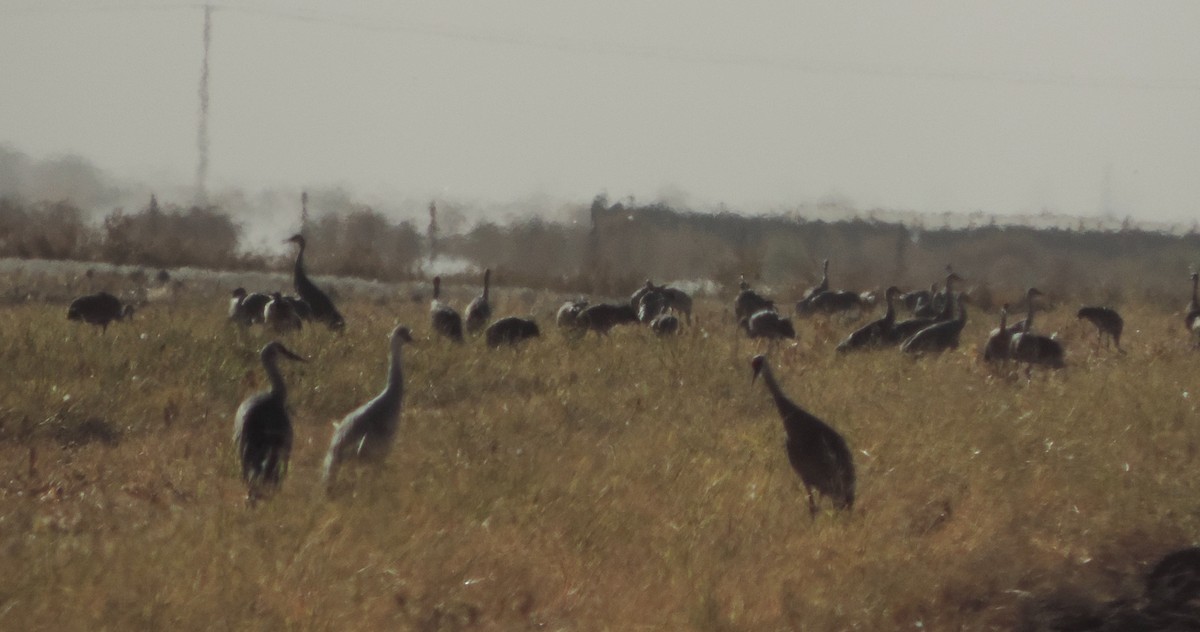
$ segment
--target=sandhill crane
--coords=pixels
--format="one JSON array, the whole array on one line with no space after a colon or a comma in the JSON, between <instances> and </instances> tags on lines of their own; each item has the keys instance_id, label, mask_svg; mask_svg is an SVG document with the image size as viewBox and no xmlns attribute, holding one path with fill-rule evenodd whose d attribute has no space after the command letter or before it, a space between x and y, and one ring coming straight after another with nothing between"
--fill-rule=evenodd
<instances>
[{"instance_id":1,"label":"sandhill crane","mask_svg":"<svg viewBox=\"0 0 1200 632\"><path fill-rule=\"evenodd\" d=\"M559 328L577 328L582 325L578 321L579 314L590 305L587 300L581 299L563 302L556 314L556 323Z\"/></svg>"},{"instance_id":2,"label":"sandhill crane","mask_svg":"<svg viewBox=\"0 0 1200 632\"><path fill-rule=\"evenodd\" d=\"M853 332L837 346L836 350L843 353L855 350L892 344L896 341L892 333L895 322L895 314L894 301L901 291L895 286L891 286L885 291L886 309L885 314L880 318L864 326Z\"/></svg>"},{"instance_id":3,"label":"sandhill crane","mask_svg":"<svg viewBox=\"0 0 1200 632\"><path fill-rule=\"evenodd\" d=\"M345 416L335 428L323 465L322 482L329 491L336 481L337 472L342 462L349 458L355 458L367 461L382 461L390 450L397 430L402 409L404 382L401 354L402 346L413 342L410 329L401 325L394 328L389 337L389 360L386 386L378 395Z\"/></svg>"},{"instance_id":4,"label":"sandhill crane","mask_svg":"<svg viewBox=\"0 0 1200 632\"><path fill-rule=\"evenodd\" d=\"M259 355L270 382L270 389L253 395L242 402L235 415L233 441L241 461L242 477L248 488L247 500L252 503L267 490L278 487L286 472L293 439L292 425L286 407L286 386L277 365L279 355L297 361L305 361L276 340L264 346Z\"/></svg>"},{"instance_id":5,"label":"sandhill crane","mask_svg":"<svg viewBox=\"0 0 1200 632\"><path fill-rule=\"evenodd\" d=\"M584 328L597 332L602 335L606 335L614 327L621 324L638 323L637 313L630 304L606 304L602 303L587 307L578 314L577 320Z\"/></svg>"},{"instance_id":6,"label":"sandhill crane","mask_svg":"<svg viewBox=\"0 0 1200 632\"><path fill-rule=\"evenodd\" d=\"M1062 345L1053 338L1032 333L1033 322L1035 311L1032 299L1042 293L1035 288L1030 288L1027 293L1028 313L1021 330L1011 337L1009 354L1012 359L1026 364L1026 378L1030 377L1032 368L1035 364L1045 366L1049 368L1061 368L1065 367L1064 358L1064 351Z\"/></svg>"},{"instance_id":7,"label":"sandhill crane","mask_svg":"<svg viewBox=\"0 0 1200 632\"><path fill-rule=\"evenodd\" d=\"M133 316L134 309L132 305L122 305L121 301L113 295L106 292L99 292L94 294L81 296L73 300L68 308L67 319L101 326L102 332L106 332L109 323Z\"/></svg>"},{"instance_id":8,"label":"sandhill crane","mask_svg":"<svg viewBox=\"0 0 1200 632\"><path fill-rule=\"evenodd\" d=\"M851 509L855 498L855 471L851 454L843 437L821 420L804 410L787 398L773 376L765 356L759 355L752 358L753 382L760 374L780 414L787 435L786 448L790 464L800 477L807 492L810 512L815 517L817 506L813 491L830 498L838 509Z\"/></svg>"},{"instance_id":9,"label":"sandhill crane","mask_svg":"<svg viewBox=\"0 0 1200 632\"><path fill-rule=\"evenodd\" d=\"M1009 359L1009 349L1013 331L1007 327L1006 323L1009 306L1006 302L1002 307L1000 314L1000 323L998 328L991 331L983 352L983 359L988 362L1002 361Z\"/></svg>"},{"instance_id":10,"label":"sandhill crane","mask_svg":"<svg viewBox=\"0 0 1200 632\"><path fill-rule=\"evenodd\" d=\"M293 284L297 293L311 308L313 319L326 325L333 330L344 330L345 323L342 315L338 312L331 299L310 280L306 274L303 259L306 243L305 238L299 233L284 242L297 244L298 248L293 271Z\"/></svg>"},{"instance_id":11,"label":"sandhill crane","mask_svg":"<svg viewBox=\"0 0 1200 632\"><path fill-rule=\"evenodd\" d=\"M897 323L894 329L894 334L898 340L905 340L921 330L938 322L949 320L954 316L954 301L948 300L941 304L942 309L936 316L922 318L916 317ZM964 280L954 272L949 272L945 280L945 291L947 296L951 296L953 282Z\"/></svg>"},{"instance_id":12,"label":"sandhill crane","mask_svg":"<svg viewBox=\"0 0 1200 632\"><path fill-rule=\"evenodd\" d=\"M1200 344L1200 297L1198 297L1198 285L1200 285L1200 273L1193 272L1191 275L1192 286L1192 294L1191 299L1187 307L1185 317L1185 324L1187 328L1192 335L1198 337L1196 344Z\"/></svg>"},{"instance_id":13,"label":"sandhill crane","mask_svg":"<svg viewBox=\"0 0 1200 632\"><path fill-rule=\"evenodd\" d=\"M648 293L654 291L656 288L650 279L646 279L644 285L638 288L630 297L630 304L634 309L638 309L640 306L642 298Z\"/></svg>"},{"instance_id":14,"label":"sandhill crane","mask_svg":"<svg viewBox=\"0 0 1200 632\"><path fill-rule=\"evenodd\" d=\"M247 326L257 323L261 325L264 321L264 313L266 304L271 300L270 296L260 293L249 293L241 286L232 291L228 315L230 320L243 326Z\"/></svg>"},{"instance_id":15,"label":"sandhill crane","mask_svg":"<svg viewBox=\"0 0 1200 632\"><path fill-rule=\"evenodd\" d=\"M739 283L740 291L735 300L735 318L739 323L756 313L765 310L774 310L775 306L773 301L762 296L751 290L743 275L740 279Z\"/></svg>"},{"instance_id":16,"label":"sandhill crane","mask_svg":"<svg viewBox=\"0 0 1200 632\"><path fill-rule=\"evenodd\" d=\"M438 334L457 342L463 342L463 335L462 320L458 312L440 300L440 291L441 281L440 276L435 276L433 280L433 296L430 310L433 329Z\"/></svg>"},{"instance_id":17,"label":"sandhill crane","mask_svg":"<svg viewBox=\"0 0 1200 632\"><path fill-rule=\"evenodd\" d=\"M691 324L691 317L693 302L691 296L682 290L673 287L665 286L660 286L658 289L664 298L667 308L679 314L683 315L687 322Z\"/></svg>"},{"instance_id":18,"label":"sandhill crane","mask_svg":"<svg viewBox=\"0 0 1200 632\"><path fill-rule=\"evenodd\" d=\"M829 279L828 275L829 259L824 259L822 263L822 277L820 283L812 287L805 291L800 300L802 302L808 301L817 295L829 290Z\"/></svg>"},{"instance_id":19,"label":"sandhill crane","mask_svg":"<svg viewBox=\"0 0 1200 632\"><path fill-rule=\"evenodd\" d=\"M666 314L661 314L652 320L649 325L651 330L661 336L666 336L676 334L679 329L679 321L677 317L668 313Z\"/></svg>"},{"instance_id":20,"label":"sandhill crane","mask_svg":"<svg viewBox=\"0 0 1200 632\"><path fill-rule=\"evenodd\" d=\"M1118 350L1121 350L1119 342L1123 328L1123 319L1116 310L1106 307L1086 306L1080 308L1077 313L1077 318L1089 321L1097 328L1097 343L1106 335L1112 340Z\"/></svg>"},{"instance_id":21,"label":"sandhill crane","mask_svg":"<svg viewBox=\"0 0 1200 632\"><path fill-rule=\"evenodd\" d=\"M535 321L516 317L506 317L496 321L487 327L486 334L487 344L491 347L498 347L506 344L514 345L523 340L540 336L540 331Z\"/></svg>"},{"instance_id":22,"label":"sandhill crane","mask_svg":"<svg viewBox=\"0 0 1200 632\"><path fill-rule=\"evenodd\" d=\"M922 329L903 342L900 348L903 353L915 353L932 352L937 353L958 348L961 333L967 321L967 315L964 298L964 294L960 292L956 298L958 316L954 319L939 322Z\"/></svg>"},{"instance_id":23,"label":"sandhill crane","mask_svg":"<svg viewBox=\"0 0 1200 632\"><path fill-rule=\"evenodd\" d=\"M303 299L295 296L287 295L283 295L282 299L288 303L299 318L303 321L313 321L314 316L311 305Z\"/></svg>"},{"instance_id":24,"label":"sandhill crane","mask_svg":"<svg viewBox=\"0 0 1200 632\"><path fill-rule=\"evenodd\" d=\"M863 309L863 301L859 293L847 290L829 290L816 295L806 300L798 301L796 305L796 314L811 314L815 313L832 314L859 311Z\"/></svg>"},{"instance_id":25,"label":"sandhill crane","mask_svg":"<svg viewBox=\"0 0 1200 632\"><path fill-rule=\"evenodd\" d=\"M933 303L934 298L939 292L939 283L933 282L928 290L916 290L908 292L902 295L902 300L906 308L914 314L925 305Z\"/></svg>"},{"instance_id":26,"label":"sandhill crane","mask_svg":"<svg viewBox=\"0 0 1200 632\"><path fill-rule=\"evenodd\" d=\"M290 302L286 301L279 292L274 292L264 308L264 321L267 328L278 333L284 333L292 331L299 331L302 327L302 321Z\"/></svg>"},{"instance_id":27,"label":"sandhill crane","mask_svg":"<svg viewBox=\"0 0 1200 632\"><path fill-rule=\"evenodd\" d=\"M639 297L635 307L637 311L638 320L643 323L648 323L667 310L667 299L665 294L660 289L656 288Z\"/></svg>"},{"instance_id":28,"label":"sandhill crane","mask_svg":"<svg viewBox=\"0 0 1200 632\"><path fill-rule=\"evenodd\" d=\"M795 338L795 330L791 319L783 317L773 310L762 310L743 320L742 326L750 338L765 338L771 340L776 340L784 338Z\"/></svg>"},{"instance_id":29,"label":"sandhill crane","mask_svg":"<svg viewBox=\"0 0 1200 632\"><path fill-rule=\"evenodd\" d=\"M491 270L485 268L482 294L474 298L468 305L465 311L465 325L468 333L474 334L485 327L492 314L492 310L489 301L489 291Z\"/></svg>"}]
</instances>

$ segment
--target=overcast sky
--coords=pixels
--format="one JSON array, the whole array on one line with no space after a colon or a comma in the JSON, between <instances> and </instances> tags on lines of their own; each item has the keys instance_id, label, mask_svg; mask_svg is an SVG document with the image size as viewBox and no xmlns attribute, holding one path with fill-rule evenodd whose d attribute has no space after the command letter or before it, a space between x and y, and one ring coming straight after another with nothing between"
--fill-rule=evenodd
<instances>
[{"instance_id":1,"label":"overcast sky","mask_svg":"<svg viewBox=\"0 0 1200 632\"><path fill-rule=\"evenodd\" d=\"M1152 220L1190 220L1200 207L1200 2L1124 2L1043 0L866 2L611 0L592 2L549 0L401 2L231 1L215 5L210 58L210 187L307 187L342 185L365 194L506 201L539 194L585 202L602 190L614 198L682 200L698 208L722 203L752 212L778 210L833 194L846 197L857 206L1012 213L1043 210L1093 216L1105 211ZM123 179L187 184L195 181L203 11L185 2L0 0L0 140L36 158L77 153Z\"/></svg>"}]
</instances>

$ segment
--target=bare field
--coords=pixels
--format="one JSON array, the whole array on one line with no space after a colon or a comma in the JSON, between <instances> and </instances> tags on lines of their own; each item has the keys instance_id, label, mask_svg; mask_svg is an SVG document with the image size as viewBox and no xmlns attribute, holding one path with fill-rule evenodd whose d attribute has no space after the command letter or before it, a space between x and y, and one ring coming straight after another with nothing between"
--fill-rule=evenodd
<instances>
[{"instance_id":1,"label":"bare field","mask_svg":"<svg viewBox=\"0 0 1200 632\"><path fill-rule=\"evenodd\" d=\"M544 337L517 349L488 350L479 339L460 347L431 338L427 303L350 294L340 302L349 327L343 336L313 326L281 340L311 361L284 364L297 442L281 493L248 510L230 439L234 410L266 382L256 353L269 339L259 328L245 333L224 322L225 297L213 287L154 303L107 332L67 321L62 304L33 301L0 308L0 558L0 627L7 629L420 629L633 629L764 630L1013 629L1047 597L1064 592L1096 601L1140 595L1142 572L1163 553L1193 543L1200 528L1196 411L1200 372L1179 314L1126 305L1126 356L1096 349L1092 330L1063 309L1039 316L1039 329L1062 332L1069 369L1026 381L992 373L976 356L995 319L973 310L959 351L913 361L893 350L838 358L832 348L851 326L798 320L799 343L771 352L776 374L791 398L845 434L857 463L860 493L853 513L808 516L803 490L785 458L781 422L763 387L750 384L749 358L765 347L736 335L725 301L699 300L699 323L674 340L659 340L643 329L617 329L609 339L566 340L552 326L557 296L494 288L497 315L535 313ZM406 408L397 445L381 471L347 469L333 500L318 487L319 465L336 420L383 387L388 331L397 322L411 325L419 341L406 349Z\"/></svg>"}]
</instances>

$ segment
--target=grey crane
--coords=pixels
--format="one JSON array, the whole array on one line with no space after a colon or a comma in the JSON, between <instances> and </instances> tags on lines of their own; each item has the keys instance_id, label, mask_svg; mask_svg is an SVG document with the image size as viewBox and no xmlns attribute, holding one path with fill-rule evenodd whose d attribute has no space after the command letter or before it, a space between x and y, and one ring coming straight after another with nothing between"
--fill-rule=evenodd
<instances>
[{"instance_id":1,"label":"grey crane","mask_svg":"<svg viewBox=\"0 0 1200 632\"><path fill-rule=\"evenodd\" d=\"M900 350L905 353L915 354L928 352L937 353L957 348L959 344L961 333L967 321L967 311L965 306L964 293L959 292L955 298L958 311L957 317L953 319L939 322L922 329L910 337L901 344Z\"/></svg>"},{"instance_id":2,"label":"grey crane","mask_svg":"<svg viewBox=\"0 0 1200 632\"><path fill-rule=\"evenodd\" d=\"M485 268L482 294L474 298L468 305L465 311L465 324L467 333L474 334L485 327L492 314L492 309L489 300L489 291L491 270Z\"/></svg>"},{"instance_id":3,"label":"grey crane","mask_svg":"<svg viewBox=\"0 0 1200 632\"><path fill-rule=\"evenodd\" d=\"M572 329L577 329L582 325L578 321L578 315L590 305L587 300L580 298L581 299L565 301L556 313L556 323L559 328Z\"/></svg>"},{"instance_id":4,"label":"grey crane","mask_svg":"<svg viewBox=\"0 0 1200 632\"><path fill-rule=\"evenodd\" d=\"M754 314L764 310L775 310L775 305L773 300L763 297L752 290L742 274L739 281L740 292L735 299L735 320L740 323Z\"/></svg>"},{"instance_id":5,"label":"grey crane","mask_svg":"<svg viewBox=\"0 0 1200 632\"><path fill-rule=\"evenodd\" d=\"M118 298L106 292L97 293L81 296L73 300L68 307L67 320L80 321L95 325L101 326L102 332L106 332L107 326L112 322L131 317L135 308L130 304L123 305Z\"/></svg>"},{"instance_id":6,"label":"grey crane","mask_svg":"<svg viewBox=\"0 0 1200 632\"><path fill-rule=\"evenodd\" d=\"M606 335L613 327L623 324L632 324L638 322L637 314L633 307L627 303L617 304L610 304L602 303L587 307L578 314L577 321L587 330L595 331L599 334Z\"/></svg>"},{"instance_id":7,"label":"grey crane","mask_svg":"<svg viewBox=\"0 0 1200 632\"><path fill-rule=\"evenodd\" d=\"M506 344L514 345L524 340L540 336L540 331L535 321L513 316L497 320L486 328L486 339L488 346L495 348Z\"/></svg>"},{"instance_id":8,"label":"grey crane","mask_svg":"<svg viewBox=\"0 0 1200 632\"><path fill-rule=\"evenodd\" d=\"M291 303L283 298L280 292L274 292L264 307L264 321L267 328L278 333L284 333L294 331L299 331L302 327L302 320Z\"/></svg>"},{"instance_id":9,"label":"grey crane","mask_svg":"<svg viewBox=\"0 0 1200 632\"><path fill-rule=\"evenodd\" d=\"M1095 306L1084 306L1077 311L1077 318L1089 321L1097 328L1097 340L1098 344L1106 335L1114 344L1118 351L1123 351L1120 346L1120 339L1123 329L1123 319L1115 309L1109 307Z\"/></svg>"},{"instance_id":10,"label":"grey crane","mask_svg":"<svg viewBox=\"0 0 1200 632\"><path fill-rule=\"evenodd\" d=\"M885 314L880 318L854 331L836 347L837 351L845 353L856 350L889 345L896 342L893 332L895 321L895 300L900 293L899 289L895 286L891 286L885 291L886 309Z\"/></svg>"},{"instance_id":11,"label":"grey crane","mask_svg":"<svg viewBox=\"0 0 1200 632\"><path fill-rule=\"evenodd\" d=\"M742 326L750 338L765 338L771 340L786 338L795 339L795 330L791 319L786 318L772 310L762 310L742 320Z\"/></svg>"},{"instance_id":12,"label":"grey crane","mask_svg":"<svg viewBox=\"0 0 1200 632\"><path fill-rule=\"evenodd\" d=\"M280 356L299 361L305 360L279 342L274 341L264 346L259 355L270 382L270 389L251 396L242 402L235 415L233 441L241 463L242 478L248 488L247 498L251 503L279 486L287 470L293 439L292 426L286 406L287 387L277 365Z\"/></svg>"},{"instance_id":13,"label":"grey crane","mask_svg":"<svg viewBox=\"0 0 1200 632\"><path fill-rule=\"evenodd\" d=\"M399 325L393 329L389 337L389 359L386 385L378 395L345 416L336 426L322 467L322 480L326 490L331 490L336 481L337 473L342 463L350 458L370 462L379 462L385 458L393 445L402 410L404 390L404 381L402 361L402 345L414 343L408 326Z\"/></svg>"},{"instance_id":14,"label":"grey crane","mask_svg":"<svg viewBox=\"0 0 1200 632\"><path fill-rule=\"evenodd\" d=\"M344 330L345 321L334 305L329 296L314 284L308 277L306 273L303 259L306 246L305 238L300 234L296 234L284 242L297 244L298 248L293 271L293 285L300 298L307 302L311 309L313 319L326 325L332 330Z\"/></svg>"},{"instance_id":15,"label":"grey crane","mask_svg":"<svg viewBox=\"0 0 1200 632\"><path fill-rule=\"evenodd\" d=\"M999 327L991 331L984 347L983 358L985 362L995 362L1007 360L1009 356L1009 349L1013 331L1007 327L1006 323L1009 306L1006 302L1002 307L1000 314L1000 320Z\"/></svg>"},{"instance_id":16,"label":"grey crane","mask_svg":"<svg viewBox=\"0 0 1200 632\"><path fill-rule=\"evenodd\" d=\"M924 328L941 321L949 320L953 317L954 301L948 300L941 304L942 310L934 317L916 317L899 322L895 326L894 333L898 340L905 340ZM951 271L947 275L945 282L945 292L951 297L953 282L962 281L962 277Z\"/></svg>"},{"instance_id":17,"label":"grey crane","mask_svg":"<svg viewBox=\"0 0 1200 632\"><path fill-rule=\"evenodd\" d=\"M1050 337L1032 333L1035 310L1032 298L1043 294L1035 288L1030 288L1027 292L1028 313L1023 325L1011 338L1009 354L1011 359L1026 364L1026 378L1030 377L1033 365L1039 365L1051 368L1063 368L1065 364L1063 347L1058 341Z\"/></svg>"},{"instance_id":18,"label":"grey crane","mask_svg":"<svg viewBox=\"0 0 1200 632\"><path fill-rule=\"evenodd\" d=\"M440 294L441 280L440 276L435 276L433 280L433 297L430 310L433 329L438 334L456 342L463 342L463 333L462 320L458 312L440 300Z\"/></svg>"},{"instance_id":19,"label":"grey crane","mask_svg":"<svg viewBox=\"0 0 1200 632\"><path fill-rule=\"evenodd\" d=\"M649 324L650 329L660 336L667 336L675 334L679 331L680 324L678 318L672 314L664 313L654 318Z\"/></svg>"},{"instance_id":20,"label":"grey crane","mask_svg":"<svg viewBox=\"0 0 1200 632\"><path fill-rule=\"evenodd\" d=\"M855 499L855 469L850 451L844 438L828 425L790 400L783 392L772 373L764 355L757 355L752 359L753 381L761 375L782 419L786 434L786 449L790 464L799 476L807 492L810 513L815 516L818 508L813 490L831 499L837 509L851 509Z\"/></svg>"},{"instance_id":21,"label":"grey crane","mask_svg":"<svg viewBox=\"0 0 1200 632\"><path fill-rule=\"evenodd\" d=\"M271 300L271 296L261 293L249 293L241 286L232 291L228 314L229 320L244 326L249 326L253 324L262 324L264 320L265 305Z\"/></svg>"}]
</instances>

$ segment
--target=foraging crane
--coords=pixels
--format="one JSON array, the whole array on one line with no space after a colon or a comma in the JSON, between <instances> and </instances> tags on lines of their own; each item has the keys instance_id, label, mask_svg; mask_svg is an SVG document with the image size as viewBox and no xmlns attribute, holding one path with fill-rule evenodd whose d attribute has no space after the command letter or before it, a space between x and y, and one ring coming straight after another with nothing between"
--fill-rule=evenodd
<instances>
[{"instance_id":1,"label":"foraging crane","mask_svg":"<svg viewBox=\"0 0 1200 632\"><path fill-rule=\"evenodd\" d=\"M385 458L392 447L402 411L404 380L401 353L402 345L414 343L408 327L401 325L394 328L389 337L389 360L386 386L378 395L345 416L335 428L323 465L322 480L327 492L334 486L339 466L349 458L378 462Z\"/></svg>"},{"instance_id":2,"label":"foraging crane","mask_svg":"<svg viewBox=\"0 0 1200 632\"><path fill-rule=\"evenodd\" d=\"M1032 368L1035 364L1045 366L1049 368L1061 368L1065 367L1063 346L1053 338L1032 333L1035 310L1032 298L1043 294L1035 288L1030 288L1027 293L1028 314L1021 329L1011 337L1009 354L1012 359L1026 364L1026 377L1030 378Z\"/></svg>"},{"instance_id":3,"label":"foraging crane","mask_svg":"<svg viewBox=\"0 0 1200 632\"><path fill-rule=\"evenodd\" d=\"M1115 309L1095 306L1086 306L1080 308L1077 313L1077 318L1087 320L1097 327L1097 343L1106 335L1114 342L1117 349L1123 352L1119 343L1123 328L1123 319Z\"/></svg>"},{"instance_id":4,"label":"foraging crane","mask_svg":"<svg viewBox=\"0 0 1200 632\"><path fill-rule=\"evenodd\" d=\"M468 305L465 311L465 322L467 333L474 334L485 327L492 314L492 310L489 301L489 291L491 270L485 268L482 294L474 298Z\"/></svg>"},{"instance_id":5,"label":"foraging crane","mask_svg":"<svg viewBox=\"0 0 1200 632\"><path fill-rule=\"evenodd\" d=\"M292 331L299 331L302 327L302 321L290 302L284 299L279 292L274 292L264 308L264 320L266 328L279 333L284 333Z\"/></svg>"},{"instance_id":6,"label":"foraging crane","mask_svg":"<svg viewBox=\"0 0 1200 632\"><path fill-rule=\"evenodd\" d=\"M608 304L602 303L587 307L578 314L577 321L584 329L595 331L602 335L607 335L612 328L621 324L630 324L638 322L637 314L633 307L627 303L617 304Z\"/></svg>"},{"instance_id":7,"label":"foraging crane","mask_svg":"<svg viewBox=\"0 0 1200 632\"><path fill-rule=\"evenodd\" d=\"M346 326L342 315L338 312L331 299L310 280L305 271L303 259L306 243L305 238L299 233L284 242L297 244L298 248L293 273L293 284L297 293L310 307L314 319L325 324L332 330L342 330Z\"/></svg>"},{"instance_id":8,"label":"foraging crane","mask_svg":"<svg viewBox=\"0 0 1200 632\"><path fill-rule=\"evenodd\" d=\"M745 280L744 275L741 275L739 282L740 291L735 300L735 318L739 323L756 313L765 310L774 310L775 306L773 301L762 296L751 290L749 285Z\"/></svg>"},{"instance_id":9,"label":"foraging crane","mask_svg":"<svg viewBox=\"0 0 1200 632\"><path fill-rule=\"evenodd\" d=\"M798 301L795 306L797 314L810 314L814 313L831 314L842 312L851 312L862 309L863 301L860 294L849 290L828 290L805 300Z\"/></svg>"},{"instance_id":10,"label":"foraging crane","mask_svg":"<svg viewBox=\"0 0 1200 632\"><path fill-rule=\"evenodd\" d=\"M637 311L638 321L644 323L648 323L661 314L667 311L668 305L668 301L664 292L659 288L655 288L643 294L634 306Z\"/></svg>"},{"instance_id":11,"label":"foraging crane","mask_svg":"<svg viewBox=\"0 0 1200 632\"><path fill-rule=\"evenodd\" d=\"M821 420L804 410L787 398L773 376L765 356L759 355L753 358L751 364L753 372L752 383L760 374L780 414L787 435L786 448L790 464L800 477L807 492L810 512L815 518L817 506L813 491L830 498L838 509L851 509L855 498L855 471L851 454L843 437Z\"/></svg>"},{"instance_id":12,"label":"foraging crane","mask_svg":"<svg viewBox=\"0 0 1200 632\"><path fill-rule=\"evenodd\" d=\"M578 322L578 317L581 312L588 307L589 303L584 299L565 301L556 314L556 323L559 328L578 328L582 324Z\"/></svg>"},{"instance_id":13,"label":"foraging crane","mask_svg":"<svg viewBox=\"0 0 1200 632\"><path fill-rule=\"evenodd\" d=\"M895 322L895 314L894 301L901 291L895 286L891 286L885 291L886 309L884 316L864 326L853 332L836 347L837 351L845 353L850 351L893 344L896 340L893 334L893 330Z\"/></svg>"},{"instance_id":14,"label":"foraging crane","mask_svg":"<svg viewBox=\"0 0 1200 632\"><path fill-rule=\"evenodd\" d=\"M933 282L928 290L916 290L905 293L901 298L906 308L914 314L925 305L932 303L935 297L939 292L939 283Z\"/></svg>"},{"instance_id":15,"label":"foraging crane","mask_svg":"<svg viewBox=\"0 0 1200 632\"><path fill-rule=\"evenodd\" d=\"M903 342L900 348L901 352L913 354L927 352L937 353L958 348L961 333L967 321L967 315L964 298L964 293L960 292L956 297L958 316L954 319L939 322L922 329Z\"/></svg>"},{"instance_id":16,"label":"foraging crane","mask_svg":"<svg viewBox=\"0 0 1200 632\"><path fill-rule=\"evenodd\" d=\"M436 333L456 342L463 342L463 333L462 320L458 312L440 300L440 291L441 281L440 276L435 276L433 280L433 297L430 310L433 329Z\"/></svg>"},{"instance_id":17,"label":"foraging crane","mask_svg":"<svg viewBox=\"0 0 1200 632\"><path fill-rule=\"evenodd\" d=\"M264 323L264 314L265 306L272 299L268 295L260 293L249 293L241 286L232 291L228 315L231 321L244 326L249 326L256 323L260 324Z\"/></svg>"},{"instance_id":18,"label":"foraging crane","mask_svg":"<svg viewBox=\"0 0 1200 632\"><path fill-rule=\"evenodd\" d=\"M672 314L664 313L654 318L649 324L650 329L660 336L666 336L676 334L680 326L678 318Z\"/></svg>"},{"instance_id":19,"label":"foraging crane","mask_svg":"<svg viewBox=\"0 0 1200 632\"><path fill-rule=\"evenodd\" d=\"M795 339L795 330L791 319L785 318L772 310L762 310L743 320L741 325L750 338L765 338L771 340L786 338Z\"/></svg>"},{"instance_id":20,"label":"foraging crane","mask_svg":"<svg viewBox=\"0 0 1200 632\"><path fill-rule=\"evenodd\" d=\"M540 331L535 321L516 317L507 317L498 320L487 327L486 334L487 344L491 347L498 347L505 344L514 345L523 340L540 336Z\"/></svg>"},{"instance_id":21,"label":"foraging crane","mask_svg":"<svg viewBox=\"0 0 1200 632\"><path fill-rule=\"evenodd\" d=\"M242 479L248 486L247 499L251 504L268 491L278 487L286 473L293 440L292 426L286 407L286 386L277 365L278 357L282 356L297 361L305 361L276 340L263 347L259 355L270 382L270 389L251 396L242 402L235 415L233 441L241 462Z\"/></svg>"},{"instance_id":22,"label":"foraging crane","mask_svg":"<svg viewBox=\"0 0 1200 632\"><path fill-rule=\"evenodd\" d=\"M1009 306L1006 302L1002 307L1000 314L1000 323L998 328L991 331L984 348L983 357L984 361L991 362L1007 360L1009 356L1009 348L1013 331L1008 328L1006 323Z\"/></svg>"},{"instance_id":23,"label":"foraging crane","mask_svg":"<svg viewBox=\"0 0 1200 632\"><path fill-rule=\"evenodd\" d=\"M123 305L119 299L105 291L93 294L81 296L73 300L68 307L67 319L102 326L102 332L106 332L107 326L113 321L118 321L132 316L134 309L131 304Z\"/></svg>"}]
</instances>

